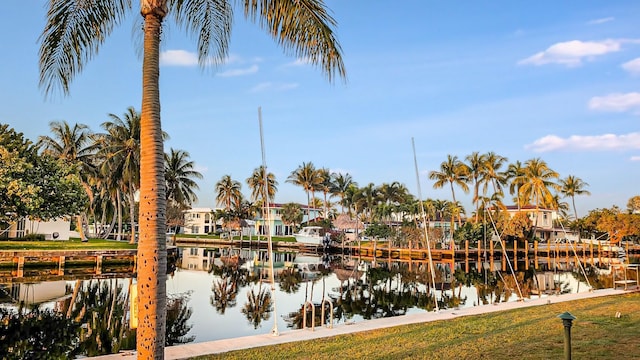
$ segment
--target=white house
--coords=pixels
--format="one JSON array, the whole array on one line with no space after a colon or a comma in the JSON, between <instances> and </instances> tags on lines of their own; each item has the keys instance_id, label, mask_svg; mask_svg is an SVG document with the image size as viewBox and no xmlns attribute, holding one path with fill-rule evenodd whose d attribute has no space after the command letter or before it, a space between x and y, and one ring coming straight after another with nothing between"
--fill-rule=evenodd
<instances>
[{"instance_id":1,"label":"white house","mask_svg":"<svg viewBox=\"0 0 640 360\"><path fill-rule=\"evenodd\" d=\"M184 221L183 234L200 234L204 235L210 233L215 232L216 228L215 217L214 215L215 209L209 208L192 208L184 211Z\"/></svg>"},{"instance_id":2,"label":"white house","mask_svg":"<svg viewBox=\"0 0 640 360\"><path fill-rule=\"evenodd\" d=\"M214 251L210 249L200 248L182 248L182 255L181 260L179 263L180 268L185 269L191 270L208 271L214 261L215 255Z\"/></svg>"},{"instance_id":3,"label":"white house","mask_svg":"<svg viewBox=\"0 0 640 360\"><path fill-rule=\"evenodd\" d=\"M43 234L46 240L69 240L70 234L70 220L62 218L48 221L43 221L31 220L27 218L22 218L10 225L8 229L6 229L5 233L8 238L19 238L31 234Z\"/></svg>"}]
</instances>

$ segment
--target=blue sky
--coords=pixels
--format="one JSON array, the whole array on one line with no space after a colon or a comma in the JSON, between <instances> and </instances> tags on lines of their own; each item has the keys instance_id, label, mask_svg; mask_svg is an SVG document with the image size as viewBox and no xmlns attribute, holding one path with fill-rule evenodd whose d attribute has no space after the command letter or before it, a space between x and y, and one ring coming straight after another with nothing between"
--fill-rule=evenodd
<instances>
[{"instance_id":1,"label":"blue sky","mask_svg":"<svg viewBox=\"0 0 640 360\"><path fill-rule=\"evenodd\" d=\"M267 165L279 182L276 202L307 202L303 189L285 183L286 177L303 162L350 174L360 186L401 181L417 196L411 139L415 142L423 198L452 199L448 189L435 190L426 174L437 169L449 154L463 158L473 152L495 152L513 162L541 158L563 177L573 174L589 184L591 195L576 198L579 217L591 209L618 206L625 208L628 199L640 192L637 185L640 178L640 29L637 25L640 3L636 1L524 2L504 1L405 1L392 6L390 2L328 0L328 5L338 23L336 33L344 52L348 81L329 84L320 70L286 54L258 26L244 20L238 10L226 64L202 70L192 61L197 43L171 22L167 23L162 44L161 93L163 128L171 137L165 146L188 151L204 176L200 183L198 207L215 207L214 185L225 173L242 182L245 195L250 194L245 180L261 162L258 107L262 110ZM72 83L70 96L44 97L38 86L38 38L44 26L45 1L12 1L6 3L0 17L0 44L3 54L0 69L0 122L7 123L33 140L48 133L48 123L53 120L83 123L98 131L110 112L121 116L130 105L140 109L141 65L133 23L139 20L135 11L107 40L98 54ZM456 190L468 213L474 210L469 197Z\"/></svg>"}]
</instances>

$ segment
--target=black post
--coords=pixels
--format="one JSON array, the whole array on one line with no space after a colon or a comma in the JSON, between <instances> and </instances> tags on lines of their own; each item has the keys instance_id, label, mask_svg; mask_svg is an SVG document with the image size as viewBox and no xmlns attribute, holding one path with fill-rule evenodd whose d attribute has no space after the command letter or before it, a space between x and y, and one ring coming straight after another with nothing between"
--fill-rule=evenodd
<instances>
[{"instance_id":1,"label":"black post","mask_svg":"<svg viewBox=\"0 0 640 360\"><path fill-rule=\"evenodd\" d=\"M564 350L565 360L571 360L571 333L572 321L576 319L571 313L566 312L557 316L562 319L564 328Z\"/></svg>"}]
</instances>

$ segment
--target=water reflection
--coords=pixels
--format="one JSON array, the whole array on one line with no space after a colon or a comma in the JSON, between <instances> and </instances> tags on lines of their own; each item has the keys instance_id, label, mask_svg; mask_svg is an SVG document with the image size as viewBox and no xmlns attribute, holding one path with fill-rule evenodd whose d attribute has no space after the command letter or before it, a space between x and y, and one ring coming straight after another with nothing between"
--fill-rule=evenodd
<instances>
[{"instance_id":1,"label":"water reflection","mask_svg":"<svg viewBox=\"0 0 640 360\"><path fill-rule=\"evenodd\" d=\"M377 263L347 256L285 252L274 254L276 284L269 283L268 254L263 250L216 248L212 249L184 248L167 281L167 329L166 346L267 333L275 326L281 329L326 326L415 313L433 311L437 304L440 309L488 305L525 298L589 290L589 286L596 288L613 287L611 273L594 267L586 267L584 272L574 263L555 263L514 273L499 271L501 264L473 266L465 273L462 264L436 263L433 278L426 261ZM79 270L77 280L67 274L64 279L51 276L54 281L46 282L46 275L14 282L6 281L0 285L3 304L0 308L1 354L16 348L16 358L28 357L27 353L51 349L51 353L60 352L60 357L93 356L135 348L135 330L129 329L130 287L136 283L131 273L115 270L90 279ZM273 315L277 305L278 316Z\"/></svg>"}]
</instances>

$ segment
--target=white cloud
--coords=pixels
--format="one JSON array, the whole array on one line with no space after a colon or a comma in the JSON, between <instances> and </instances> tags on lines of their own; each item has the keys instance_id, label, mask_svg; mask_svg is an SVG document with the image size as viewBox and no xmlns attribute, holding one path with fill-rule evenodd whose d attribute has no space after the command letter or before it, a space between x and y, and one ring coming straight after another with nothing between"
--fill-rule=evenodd
<instances>
[{"instance_id":1,"label":"white cloud","mask_svg":"<svg viewBox=\"0 0 640 360\"><path fill-rule=\"evenodd\" d=\"M591 98L588 105L589 109L602 111L617 112L631 111L638 112L640 111L640 93L636 92L626 93L627 94L615 93L609 95Z\"/></svg>"},{"instance_id":2,"label":"white cloud","mask_svg":"<svg viewBox=\"0 0 640 360\"><path fill-rule=\"evenodd\" d=\"M198 59L197 54L183 50L168 50L161 53L160 56L160 64L168 66L198 66Z\"/></svg>"},{"instance_id":3,"label":"white cloud","mask_svg":"<svg viewBox=\"0 0 640 360\"><path fill-rule=\"evenodd\" d=\"M276 84L269 82L263 82L253 87L250 91L251 92L275 91L284 91L294 89L300 86L296 83L286 83Z\"/></svg>"},{"instance_id":4,"label":"white cloud","mask_svg":"<svg viewBox=\"0 0 640 360\"><path fill-rule=\"evenodd\" d=\"M634 75L640 75L640 58L636 58L621 65L622 68L630 73Z\"/></svg>"},{"instance_id":5,"label":"white cloud","mask_svg":"<svg viewBox=\"0 0 640 360\"><path fill-rule=\"evenodd\" d=\"M198 66L198 57L197 53L184 50L168 50L160 53L160 64L167 66ZM207 65L234 64L241 64L247 62L241 57L234 54L230 54L222 61L212 58L207 61Z\"/></svg>"},{"instance_id":6,"label":"white cloud","mask_svg":"<svg viewBox=\"0 0 640 360\"><path fill-rule=\"evenodd\" d=\"M303 66L311 64L311 60L308 58L299 58L294 61L288 64L288 66Z\"/></svg>"},{"instance_id":7,"label":"white cloud","mask_svg":"<svg viewBox=\"0 0 640 360\"><path fill-rule=\"evenodd\" d=\"M535 152L547 152L557 150L615 150L640 149L640 133L636 132L623 135L608 134L591 136L587 136L573 135L567 138L562 138L555 135L548 135L536 140L531 144L526 145L525 149L531 150Z\"/></svg>"},{"instance_id":8,"label":"white cloud","mask_svg":"<svg viewBox=\"0 0 640 360\"><path fill-rule=\"evenodd\" d=\"M208 171L208 167L199 165L196 164L194 167L194 171L196 171L202 173L207 173Z\"/></svg>"},{"instance_id":9,"label":"white cloud","mask_svg":"<svg viewBox=\"0 0 640 360\"><path fill-rule=\"evenodd\" d=\"M255 65L255 64L247 68L239 69L233 69L218 73L217 76L222 77L229 77L242 76L257 73L259 68L258 67L259 66Z\"/></svg>"},{"instance_id":10,"label":"white cloud","mask_svg":"<svg viewBox=\"0 0 640 360\"><path fill-rule=\"evenodd\" d=\"M597 56L619 51L622 43L627 40L609 40L600 41L589 41L585 42L577 40L557 43L552 45L544 51L539 52L528 58L519 61L518 64L523 65L543 65L553 63L564 65L568 67L580 66L583 60L590 60Z\"/></svg>"},{"instance_id":11,"label":"white cloud","mask_svg":"<svg viewBox=\"0 0 640 360\"><path fill-rule=\"evenodd\" d=\"M640 161L640 156L632 156L630 159L630 160L635 162L636 161Z\"/></svg>"},{"instance_id":12,"label":"white cloud","mask_svg":"<svg viewBox=\"0 0 640 360\"><path fill-rule=\"evenodd\" d=\"M597 25L612 21L614 20L614 17L604 17L606 18L601 18L589 21L588 24L591 25Z\"/></svg>"}]
</instances>

